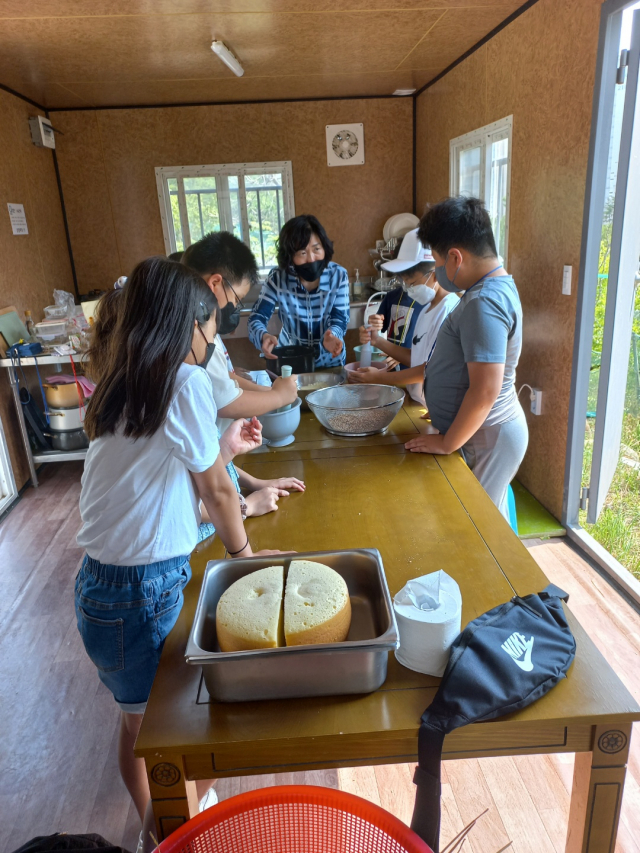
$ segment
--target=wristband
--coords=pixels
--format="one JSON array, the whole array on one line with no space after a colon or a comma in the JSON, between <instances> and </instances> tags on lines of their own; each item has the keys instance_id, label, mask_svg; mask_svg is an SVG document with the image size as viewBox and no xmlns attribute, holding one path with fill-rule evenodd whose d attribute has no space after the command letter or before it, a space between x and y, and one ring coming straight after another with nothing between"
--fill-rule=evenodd
<instances>
[{"instance_id":1,"label":"wristband","mask_svg":"<svg viewBox=\"0 0 640 853\"><path fill-rule=\"evenodd\" d=\"M227 548L227 553L233 556L242 552L249 544L249 538L247 533L247 538L245 543L241 548L236 551L232 551L228 549Z\"/></svg>"}]
</instances>

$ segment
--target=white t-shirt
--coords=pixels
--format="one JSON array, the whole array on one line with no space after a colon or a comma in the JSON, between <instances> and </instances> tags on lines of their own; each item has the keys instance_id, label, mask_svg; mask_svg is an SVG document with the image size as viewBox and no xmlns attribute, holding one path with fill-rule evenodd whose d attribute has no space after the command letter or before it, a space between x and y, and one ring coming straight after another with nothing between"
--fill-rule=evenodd
<instances>
[{"instance_id":1,"label":"white t-shirt","mask_svg":"<svg viewBox=\"0 0 640 853\"><path fill-rule=\"evenodd\" d=\"M86 457L80 501L80 509L83 525L76 541L93 558L104 564L121 565L144 565L190 554L197 543L200 518L199 503L190 472L201 473L213 465L220 451L216 431L210 427L217 419L210 378L204 369L183 363L178 370L173 394L165 422L152 437L134 440L119 433L105 435L91 442Z\"/></svg>"},{"instance_id":2,"label":"white t-shirt","mask_svg":"<svg viewBox=\"0 0 640 853\"><path fill-rule=\"evenodd\" d=\"M220 410L240 396L242 391L237 382L229 376L230 367L231 363L224 343L219 335L215 335L216 348L206 368L213 382L213 393L216 409ZM221 435L234 420L229 418L217 418L217 425Z\"/></svg>"},{"instance_id":3,"label":"white t-shirt","mask_svg":"<svg viewBox=\"0 0 640 853\"><path fill-rule=\"evenodd\" d=\"M411 367L426 364L433 354L439 329L450 312L459 305L461 299L454 293L450 293L436 306L419 314L414 330L414 335L411 345ZM424 394L423 381L406 386L412 398L422 405L426 406Z\"/></svg>"}]
</instances>

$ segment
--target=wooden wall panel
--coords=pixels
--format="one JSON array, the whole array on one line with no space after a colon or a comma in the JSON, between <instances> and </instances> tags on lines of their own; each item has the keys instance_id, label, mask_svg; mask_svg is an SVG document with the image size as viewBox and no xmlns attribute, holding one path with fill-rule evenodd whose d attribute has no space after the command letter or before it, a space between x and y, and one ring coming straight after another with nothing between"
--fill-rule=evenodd
<instances>
[{"instance_id":1,"label":"wooden wall panel","mask_svg":"<svg viewBox=\"0 0 640 853\"><path fill-rule=\"evenodd\" d=\"M10 94L0 91L0 151L0 258L0 307L15 306L21 315L27 309L32 311L36 321L42 319L42 309L53 301L52 293L55 288L74 291L52 154L49 149L37 148L31 142L28 120L30 116L38 114L38 110ZM0 374L0 415L4 426L17 485L21 488L28 479L28 470L5 369ZM29 235L13 236L7 208L8 202L24 204Z\"/></svg>"},{"instance_id":2,"label":"wooden wall panel","mask_svg":"<svg viewBox=\"0 0 640 853\"><path fill-rule=\"evenodd\" d=\"M600 0L541 0L418 98L418 208L449 194L449 140L513 113L514 118L509 250L509 268L519 288L524 310L524 346L517 376L518 386L524 381L543 390L543 416L527 415L531 441L518 478L558 519L561 515L580 244L600 8ZM561 295L562 265L573 264L573 295ZM526 390L521 397L527 404Z\"/></svg>"},{"instance_id":3,"label":"wooden wall panel","mask_svg":"<svg viewBox=\"0 0 640 853\"><path fill-rule=\"evenodd\" d=\"M59 160L80 291L109 287L118 275L127 274L138 261L152 254L165 253L154 171L159 166L292 160L296 213L311 212L319 218L336 244L335 260L352 273L357 266L364 276L373 272L367 250L382 236L382 225L391 214L412 209L412 108L410 99L373 100L119 110L56 114L56 123L64 133L59 145ZM366 161L364 166L331 168L326 164L325 125L344 122L364 122Z\"/></svg>"}]
</instances>

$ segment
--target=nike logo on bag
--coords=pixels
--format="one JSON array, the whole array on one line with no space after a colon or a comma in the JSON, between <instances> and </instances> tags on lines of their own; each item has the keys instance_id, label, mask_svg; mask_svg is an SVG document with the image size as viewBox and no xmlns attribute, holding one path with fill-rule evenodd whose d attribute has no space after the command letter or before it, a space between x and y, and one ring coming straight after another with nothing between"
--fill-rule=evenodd
<instances>
[{"instance_id":1,"label":"nike logo on bag","mask_svg":"<svg viewBox=\"0 0 640 853\"><path fill-rule=\"evenodd\" d=\"M504 651L511 656L515 663L524 671L529 672L533 670L534 666L531 660L533 644L535 639L532 635L528 641L521 633L515 632L500 646Z\"/></svg>"}]
</instances>

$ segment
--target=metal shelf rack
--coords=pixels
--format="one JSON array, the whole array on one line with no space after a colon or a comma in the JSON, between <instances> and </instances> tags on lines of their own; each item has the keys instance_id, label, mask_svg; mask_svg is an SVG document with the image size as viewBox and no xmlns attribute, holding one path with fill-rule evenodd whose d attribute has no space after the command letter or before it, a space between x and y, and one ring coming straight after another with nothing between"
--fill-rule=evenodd
<instances>
[{"instance_id":1,"label":"metal shelf rack","mask_svg":"<svg viewBox=\"0 0 640 853\"><path fill-rule=\"evenodd\" d=\"M35 465L41 463L85 460L87 449L69 451L59 451L55 450L33 453L30 444L21 401L19 395L19 388L13 368L13 364L11 358L1 358L0 367L7 369L8 375L24 448L27 456L31 480L34 487L38 488L38 479ZM40 369L44 366L71 364L71 356L47 355L33 357L22 357L19 365L23 368L36 366ZM81 360L83 356L77 355L77 361Z\"/></svg>"}]
</instances>

